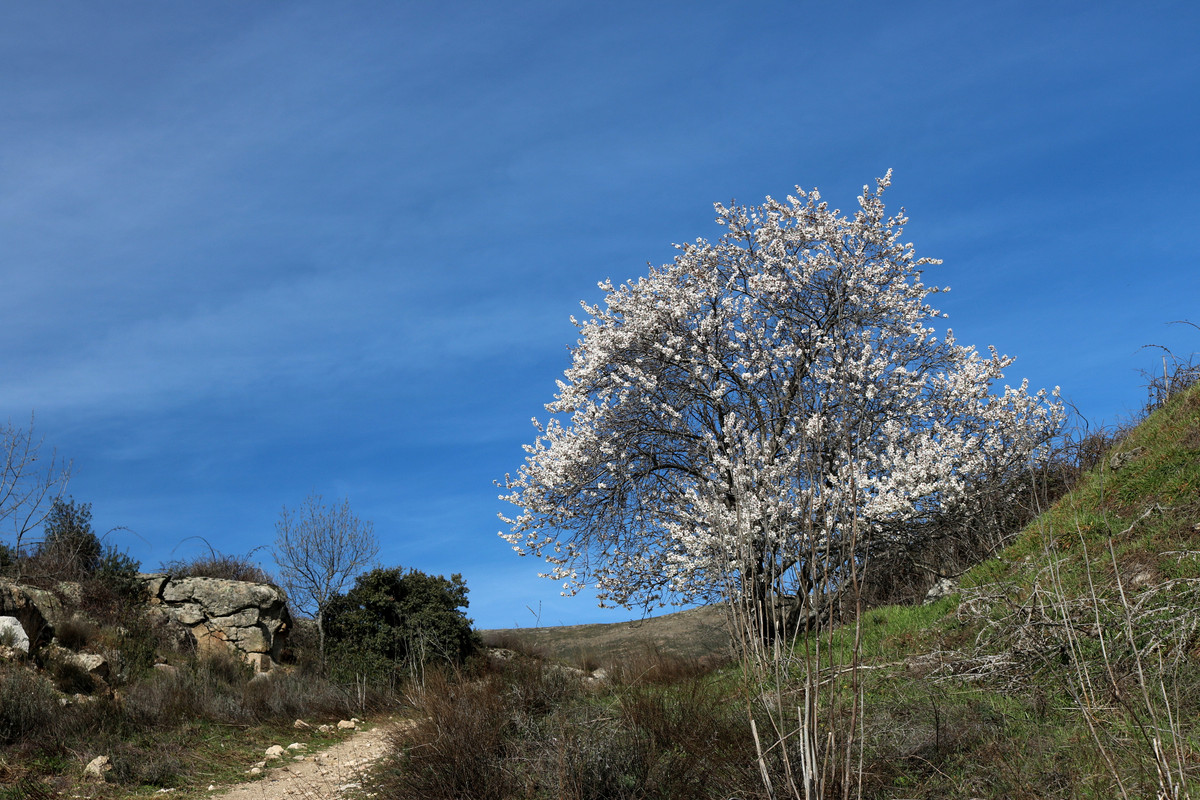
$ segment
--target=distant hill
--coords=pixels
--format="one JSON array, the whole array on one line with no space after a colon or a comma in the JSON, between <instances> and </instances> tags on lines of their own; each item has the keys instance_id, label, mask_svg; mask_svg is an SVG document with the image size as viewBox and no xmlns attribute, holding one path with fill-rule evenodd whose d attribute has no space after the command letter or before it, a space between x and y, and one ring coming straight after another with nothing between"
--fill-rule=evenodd
<instances>
[{"instance_id":1,"label":"distant hill","mask_svg":"<svg viewBox=\"0 0 1200 800\"><path fill-rule=\"evenodd\" d=\"M707 656L723 656L729 652L731 639L724 610L721 606L707 606L629 622L531 628L495 629L479 631L488 645L513 647L540 652L548 657L568 662L594 661L601 663L624 657L637 656L652 652L680 658L699 658Z\"/></svg>"}]
</instances>

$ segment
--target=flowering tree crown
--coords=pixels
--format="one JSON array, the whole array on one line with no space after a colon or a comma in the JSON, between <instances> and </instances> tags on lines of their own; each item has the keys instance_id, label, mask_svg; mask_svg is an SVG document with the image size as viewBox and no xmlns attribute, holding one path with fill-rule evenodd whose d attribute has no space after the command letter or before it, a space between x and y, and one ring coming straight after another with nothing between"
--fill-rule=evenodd
<instances>
[{"instance_id":1,"label":"flowering tree crown","mask_svg":"<svg viewBox=\"0 0 1200 800\"><path fill-rule=\"evenodd\" d=\"M902 546L930 520L968 502L976 488L1005 481L1026 466L1061 423L1061 405L1043 391L1030 394L1026 383L992 392L1013 359L958 344L949 329L940 339L927 323L942 315L925 301L941 289L922 284L921 267L933 263L901 240L905 213L887 217L882 200L892 173L865 188L852 217L830 208L816 190L750 207L716 205L717 222L726 229L719 241L677 245L677 258L633 282L599 284L607 296L601 305L583 305L587 318L576 322L581 335L544 424L534 419L537 435L519 472L505 477L503 498L518 508L502 534L519 553L543 557L569 593L594 583L603 602L628 605L772 595L794 597L798 607L841 584L843 572L880 548Z\"/></svg>"}]
</instances>

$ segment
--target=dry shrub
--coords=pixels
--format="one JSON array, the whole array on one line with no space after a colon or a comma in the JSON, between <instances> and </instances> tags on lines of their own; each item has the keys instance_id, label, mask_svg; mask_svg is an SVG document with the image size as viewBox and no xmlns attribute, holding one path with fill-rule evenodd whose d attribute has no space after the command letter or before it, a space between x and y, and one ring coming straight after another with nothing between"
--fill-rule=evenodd
<instances>
[{"instance_id":1,"label":"dry shrub","mask_svg":"<svg viewBox=\"0 0 1200 800\"><path fill-rule=\"evenodd\" d=\"M170 561L160 564L160 570L175 577L205 577L259 583L274 584L274 578L254 562L249 555L240 555L212 552L208 555L202 555L191 559Z\"/></svg>"},{"instance_id":2,"label":"dry shrub","mask_svg":"<svg viewBox=\"0 0 1200 800\"><path fill-rule=\"evenodd\" d=\"M96 680L86 668L72 661L63 659L51 662L47 666L57 688L63 693L72 695L77 694L89 695L98 689Z\"/></svg>"},{"instance_id":3,"label":"dry shrub","mask_svg":"<svg viewBox=\"0 0 1200 800\"><path fill-rule=\"evenodd\" d=\"M382 776L379 794L393 798L493 798L541 796L574 800L618 798L699 798L758 797L761 791L744 705L709 680L666 676L686 663L658 656L651 667L641 669L636 686L617 680L601 685L589 683L569 669L518 657L478 675L436 676L412 700L423 720L414 730L395 738L396 758ZM652 682L645 678L661 668L660 680Z\"/></svg>"},{"instance_id":4,"label":"dry shrub","mask_svg":"<svg viewBox=\"0 0 1200 800\"><path fill-rule=\"evenodd\" d=\"M632 685L650 684L655 685L666 685L699 679L726 665L730 657L715 654L699 657L682 657L663 652L655 646L648 646L636 654L611 662L606 668L612 680L618 683Z\"/></svg>"},{"instance_id":5,"label":"dry shrub","mask_svg":"<svg viewBox=\"0 0 1200 800\"><path fill-rule=\"evenodd\" d=\"M55 635L60 645L65 648L77 651L82 649L92 640L96 633L95 626L89 622L76 617L61 623L55 627Z\"/></svg>"},{"instance_id":6,"label":"dry shrub","mask_svg":"<svg viewBox=\"0 0 1200 800\"><path fill-rule=\"evenodd\" d=\"M112 770L106 774L105 778L107 782L133 786L144 785L162 787L175 787L183 782L186 769L184 762L175 748L161 746L151 749L140 748L128 745L120 745L110 754Z\"/></svg>"},{"instance_id":7,"label":"dry shrub","mask_svg":"<svg viewBox=\"0 0 1200 800\"><path fill-rule=\"evenodd\" d=\"M429 675L416 701L417 710L426 717L414 730L393 742L401 754L398 767L388 773L385 784L387 796L405 798L500 800L512 796L515 786L514 775L507 767L509 728L513 718L505 703L500 679L494 675L471 681L449 679L438 671Z\"/></svg>"},{"instance_id":8,"label":"dry shrub","mask_svg":"<svg viewBox=\"0 0 1200 800\"><path fill-rule=\"evenodd\" d=\"M332 683L293 671L275 670L265 675L258 676L243 685L242 692L242 706L249 717L259 721L289 719L310 716L342 716L361 711L364 705L371 709L384 708L390 699L370 690L362 703L357 696L352 699L351 694Z\"/></svg>"},{"instance_id":9,"label":"dry shrub","mask_svg":"<svg viewBox=\"0 0 1200 800\"><path fill-rule=\"evenodd\" d=\"M21 667L0 667L0 743L11 744L22 742L36 732L43 731L52 725L60 707L52 686L44 679L29 669Z\"/></svg>"}]
</instances>

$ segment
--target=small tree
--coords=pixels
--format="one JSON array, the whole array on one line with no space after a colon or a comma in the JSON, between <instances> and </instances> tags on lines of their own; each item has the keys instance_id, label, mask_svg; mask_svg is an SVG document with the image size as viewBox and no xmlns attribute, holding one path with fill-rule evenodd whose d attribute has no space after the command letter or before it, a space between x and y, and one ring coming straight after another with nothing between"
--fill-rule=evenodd
<instances>
[{"instance_id":1,"label":"small tree","mask_svg":"<svg viewBox=\"0 0 1200 800\"><path fill-rule=\"evenodd\" d=\"M60 461L53 450L47 456L41 452L42 440L35 436L32 416L28 428L18 428L10 422L0 427L0 528L7 529L0 532L12 536L14 557L19 568L25 537L43 523L52 503L61 498L69 477L69 465Z\"/></svg>"},{"instance_id":2,"label":"small tree","mask_svg":"<svg viewBox=\"0 0 1200 800\"><path fill-rule=\"evenodd\" d=\"M91 503L78 503L72 498L65 500L59 498L54 500L46 517L44 527L44 537L38 551L38 559L62 578L78 579L92 574L97 570L104 552L103 544L92 528Z\"/></svg>"},{"instance_id":3,"label":"small tree","mask_svg":"<svg viewBox=\"0 0 1200 800\"><path fill-rule=\"evenodd\" d=\"M417 570L374 569L356 578L354 589L331 600L326 609L326 627L330 651L338 663L379 676L401 665L414 669L435 659L458 664L477 647L478 641L465 614L468 590L459 573L449 577L433 576Z\"/></svg>"},{"instance_id":4,"label":"small tree","mask_svg":"<svg viewBox=\"0 0 1200 800\"><path fill-rule=\"evenodd\" d=\"M310 494L299 508L292 510L284 506L277 522L273 556L279 570L280 583L296 609L314 615L318 629L319 648L324 660L324 612L329 602L344 591L353 578L371 565L379 549L371 521L361 521L352 511L348 499L327 507L320 495Z\"/></svg>"}]
</instances>

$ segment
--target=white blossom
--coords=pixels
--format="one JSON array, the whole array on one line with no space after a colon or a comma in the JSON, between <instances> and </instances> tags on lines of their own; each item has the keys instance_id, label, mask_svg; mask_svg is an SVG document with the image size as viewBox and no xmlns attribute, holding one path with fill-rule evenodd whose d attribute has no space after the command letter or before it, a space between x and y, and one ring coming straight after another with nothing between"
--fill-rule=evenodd
<instances>
[{"instance_id":1,"label":"white blossom","mask_svg":"<svg viewBox=\"0 0 1200 800\"><path fill-rule=\"evenodd\" d=\"M675 260L621 286L603 281L604 305L582 304L587 318L576 322L580 335L557 393L517 475L505 476L503 498L519 509L502 535L520 552L543 557L571 592L594 583L603 602L624 604L715 599L752 591L805 597L838 579L819 574L813 553L828 553L854 533L860 543L833 568L844 568L879 543L899 541L923 521L967 499L980 484L1011 476L1026 466L1062 421L1057 393L1029 392L1026 382L992 393L1014 359L959 345L949 329L940 340L928 323L942 315L925 300L943 289L922 284L921 269L938 261L916 257L912 244L902 243L904 213L886 217L882 200L891 173L863 193L852 217L828 207L815 190L752 208L715 205L722 238L679 245Z\"/></svg>"}]
</instances>

